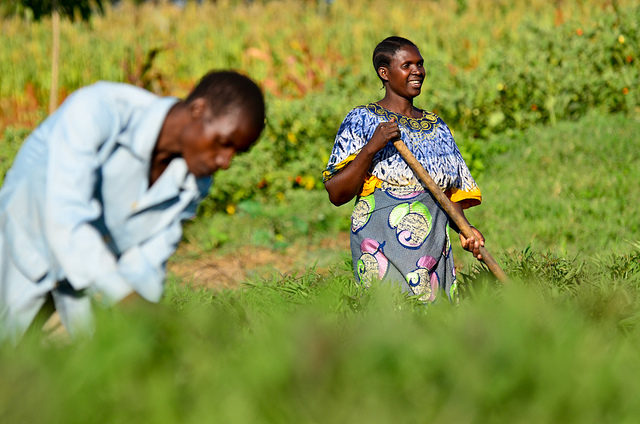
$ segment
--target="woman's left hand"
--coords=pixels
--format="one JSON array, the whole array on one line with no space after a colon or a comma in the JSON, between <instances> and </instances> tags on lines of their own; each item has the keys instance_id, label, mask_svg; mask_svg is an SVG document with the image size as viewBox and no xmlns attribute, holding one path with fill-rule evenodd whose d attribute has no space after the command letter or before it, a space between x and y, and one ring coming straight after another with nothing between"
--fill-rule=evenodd
<instances>
[{"instance_id":1,"label":"woman's left hand","mask_svg":"<svg viewBox=\"0 0 640 424\"><path fill-rule=\"evenodd\" d=\"M482 234L479 230L472 226L471 228L475 236L475 237L466 238L462 233L459 233L460 240L462 248L472 253L477 260L482 260L482 256L480 252L480 246L484 247L484 238Z\"/></svg>"}]
</instances>

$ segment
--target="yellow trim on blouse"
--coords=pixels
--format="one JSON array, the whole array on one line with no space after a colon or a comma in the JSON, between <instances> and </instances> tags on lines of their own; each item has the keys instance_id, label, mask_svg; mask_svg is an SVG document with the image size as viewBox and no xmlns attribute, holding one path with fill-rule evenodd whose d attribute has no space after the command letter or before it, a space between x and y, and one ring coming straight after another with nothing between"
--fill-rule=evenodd
<instances>
[{"instance_id":1,"label":"yellow trim on blouse","mask_svg":"<svg viewBox=\"0 0 640 424\"><path fill-rule=\"evenodd\" d=\"M323 174L323 183L329 180L349 163L354 160L357 155L361 149L358 150L358 151L350 155L340 162L329 169L323 171L322 176Z\"/></svg>"},{"instance_id":2,"label":"yellow trim on blouse","mask_svg":"<svg viewBox=\"0 0 640 424\"><path fill-rule=\"evenodd\" d=\"M446 194L452 202L460 203L464 209L466 209L481 204L482 196L480 189L476 186L468 191L462 190L455 187L446 190ZM382 180L371 174L364 182L359 196L367 196L374 192L375 189L382 187ZM359 151L350 155L342 161L335 165L329 170L323 171L323 182L326 182L342 169L349 163L354 160Z\"/></svg>"},{"instance_id":3,"label":"yellow trim on blouse","mask_svg":"<svg viewBox=\"0 0 640 424\"><path fill-rule=\"evenodd\" d=\"M461 203L463 209L479 205L482 201L482 195L480 190L477 186L468 191L461 190L457 188L453 187L445 192L452 202Z\"/></svg>"},{"instance_id":4,"label":"yellow trim on blouse","mask_svg":"<svg viewBox=\"0 0 640 424\"><path fill-rule=\"evenodd\" d=\"M361 193L358 195L362 197L369 195L374 192L375 188L380 188L382 185L382 181L378 178L372 175L370 175L365 181L363 185Z\"/></svg>"}]
</instances>

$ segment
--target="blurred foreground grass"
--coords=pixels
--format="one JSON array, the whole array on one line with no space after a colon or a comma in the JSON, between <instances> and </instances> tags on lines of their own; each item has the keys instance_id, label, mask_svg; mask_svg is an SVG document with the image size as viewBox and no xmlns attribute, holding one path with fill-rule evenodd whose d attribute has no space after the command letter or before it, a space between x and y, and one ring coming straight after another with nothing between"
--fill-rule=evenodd
<instances>
[{"instance_id":1,"label":"blurred foreground grass","mask_svg":"<svg viewBox=\"0 0 640 424\"><path fill-rule=\"evenodd\" d=\"M320 277L311 270L301 276L253 283L240 290L214 293L194 290L172 281L163 304L99 311L95 337L62 346L45 345L40 338L27 338L19 348L0 347L0 422L84 423L89 422L313 422L564 422L634 422L640 412L635 393L640 389L640 338L638 306L640 275L638 269L624 281L605 274L587 278L569 290L543 278L497 287L481 279L467 287L466 296L457 307L442 301L426 308L382 285L366 291L355 286L348 270L338 267L330 277Z\"/></svg>"}]
</instances>

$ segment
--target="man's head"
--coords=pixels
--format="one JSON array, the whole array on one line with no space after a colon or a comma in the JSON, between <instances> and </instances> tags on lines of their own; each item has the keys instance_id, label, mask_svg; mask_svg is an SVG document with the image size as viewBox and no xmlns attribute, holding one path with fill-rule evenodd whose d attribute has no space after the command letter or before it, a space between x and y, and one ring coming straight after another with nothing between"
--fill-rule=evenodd
<instances>
[{"instance_id":1,"label":"man's head","mask_svg":"<svg viewBox=\"0 0 640 424\"><path fill-rule=\"evenodd\" d=\"M188 104L199 97L205 99L215 117L238 111L245 117L245 124L260 132L264 126L265 112L265 105L262 91L250 78L233 71L211 71L204 76L184 101Z\"/></svg>"},{"instance_id":2,"label":"man's head","mask_svg":"<svg viewBox=\"0 0 640 424\"><path fill-rule=\"evenodd\" d=\"M249 78L232 71L214 71L205 75L185 100L185 105L190 115L190 122L185 126L181 135L182 145L181 151L190 171L198 177L210 175L219 169L227 169L235 153L247 151L257 139L264 127L265 117L265 107L263 95L259 87Z\"/></svg>"}]
</instances>

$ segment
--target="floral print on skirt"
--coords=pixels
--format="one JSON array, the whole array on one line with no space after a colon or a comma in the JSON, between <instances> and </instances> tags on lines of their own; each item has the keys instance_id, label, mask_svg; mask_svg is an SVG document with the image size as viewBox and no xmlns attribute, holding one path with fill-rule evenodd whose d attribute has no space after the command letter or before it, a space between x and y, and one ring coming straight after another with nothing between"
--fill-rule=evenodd
<instances>
[{"instance_id":1,"label":"floral print on skirt","mask_svg":"<svg viewBox=\"0 0 640 424\"><path fill-rule=\"evenodd\" d=\"M357 199L352 215L351 226L351 245L354 273L357 280L368 287L374 279L398 283L404 292L418 296L421 301L432 302L444 293L450 301L457 301L456 278L450 240L448 234L448 217L429 192L405 187L386 187L377 189L371 194Z\"/></svg>"}]
</instances>

